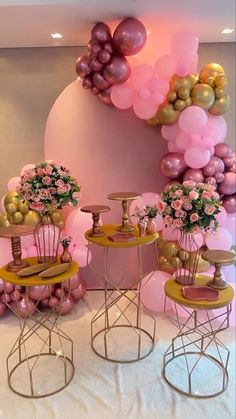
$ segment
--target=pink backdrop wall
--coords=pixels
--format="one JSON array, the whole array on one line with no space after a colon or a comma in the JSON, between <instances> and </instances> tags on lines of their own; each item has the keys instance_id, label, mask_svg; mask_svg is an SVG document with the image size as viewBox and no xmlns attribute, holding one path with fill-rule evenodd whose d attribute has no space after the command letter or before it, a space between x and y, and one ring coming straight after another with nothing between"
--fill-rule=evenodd
<instances>
[{"instance_id":1,"label":"pink backdrop wall","mask_svg":"<svg viewBox=\"0 0 236 419\"><path fill-rule=\"evenodd\" d=\"M75 81L66 88L56 101L49 115L46 127L45 138L45 159L52 159L62 162L71 169L72 173L77 177L82 188L81 205L94 204L108 204L112 210L103 217L104 222L119 222L121 218L121 208L120 204L106 199L107 193L119 191L160 192L165 180L159 173L159 159L167 152L166 143L160 135L160 129L151 127L139 119L130 111L120 111L112 107L105 106L96 98L82 88L79 81ZM126 259L129 267L129 273L132 279L135 270L136 260L135 251L120 251L123 265ZM83 268L83 274L90 287L98 286L96 279L87 268ZM93 264L101 268L102 256L101 249L93 250ZM154 258L149 256L146 260L146 271L153 269ZM151 249L147 253L153 257ZM135 262L129 264L129 260ZM116 252L116 261L118 256Z\"/></svg>"}]
</instances>

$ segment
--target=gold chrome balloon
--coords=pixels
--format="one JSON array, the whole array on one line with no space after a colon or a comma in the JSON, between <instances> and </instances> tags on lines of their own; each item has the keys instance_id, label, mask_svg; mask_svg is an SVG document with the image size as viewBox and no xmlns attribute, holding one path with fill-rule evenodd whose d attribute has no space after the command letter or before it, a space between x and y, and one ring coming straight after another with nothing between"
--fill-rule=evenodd
<instances>
[{"instance_id":1,"label":"gold chrome balloon","mask_svg":"<svg viewBox=\"0 0 236 419\"><path fill-rule=\"evenodd\" d=\"M28 203L23 201L19 201L17 207L18 205L18 211L22 213L22 214L26 214L29 210L29 205Z\"/></svg>"},{"instance_id":2,"label":"gold chrome balloon","mask_svg":"<svg viewBox=\"0 0 236 419\"><path fill-rule=\"evenodd\" d=\"M192 82L192 86L193 86L197 83L199 82L199 76L195 74L194 74L190 75L190 77Z\"/></svg>"},{"instance_id":3,"label":"gold chrome balloon","mask_svg":"<svg viewBox=\"0 0 236 419\"><path fill-rule=\"evenodd\" d=\"M164 256L160 256L159 258L159 262L160 264L168 262L167 261L167 260Z\"/></svg>"},{"instance_id":4,"label":"gold chrome balloon","mask_svg":"<svg viewBox=\"0 0 236 419\"><path fill-rule=\"evenodd\" d=\"M11 215L15 213L17 210L17 204L13 203L8 203L10 204L7 204L5 208L6 208L6 210L7 214Z\"/></svg>"},{"instance_id":5,"label":"gold chrome balloon","mask_svg":"<svg viewBox=\"0 0 236 419\"><path fill-rule=\"evenodd\" d=\"M167 261L163 263L162 262L159 266L159 270L162 271L164 271L169 273L172 274L174 273L176 269L170 264L171 263Z\"/></svg>"},{"instance_id":6,"label":"gold chrome balloon","mask_svg":"<svg viewBox=\"0 0 236 419\"><path fill-rule=\"evenodd\" d=\"M213 88L207 84L203 83L197 83L193 88L191 92L192 104L196 106L198 106L206 110L208 109L214 104L215 100L215 94Z\"/></svg>"},{"instance_id":7,"label":"gold chrome balloon","mask_svg":"<svg viewBox=\"0 0 236 419\"><path fill-rule=\"evenodd\" d=\"M165 103L164 103L160 105L158 110L157 115L159 119L161 124L169 125L174 123L178 120L180 113L180 111L176 111L174 108L173 104Z\"/></svg>"},{"instance_id":8,"label":"gold chrome balloon","mask_svg":"<svg viewBox=\"0 0 236 419\"><path fill-rule=\"evenodd\" d=\"M188 107L192 105L192 101L191 97L188 97L185 101L185 107Z\"/></svg>"},{"instance_id":9,"label":"gold chrome balloon","mask_svg":"<svg viewBox=\"0 0 236 419\"><path fill-rule=\"evenodd\" d=\"M35 211L29 210L25 215L24 217L23 224L36 226L40 224L41 222L41 218L39 214Z\"/></svg>"},{"instance_id":10,"label":"gold chrome balloon","mask_svg":"<svg viewBox=\"0 0 236 419\"><path fill-rule=\"evenodd\" d=\"M177 91L181 88L186 88L190 90L192 89L193 85L193 80L191 76L190 75L183 77L181 77L176 74L172 77L170 84L170 86L171 90L176 91Z\"/></svg>"},{"instance_id":11,"label":"gold chrome balloon","mask_svg":"<svg viewBox=\"0 0 236 419\"><path fill-rule=\"evenodd\" d=\"M178 254L179 258L183 261L187 261L190 257L190 254L186 251L181 249Z\"/></svg>"},{"instance_id":12,"label":"gold chrome balloon","mask_svg":"<svg viewBox=\"0 0 236 419\"><path fill-rule=\"evenodd\" d=\"M159 124L160 124L160 122L157 116L155 116L146 120L146 123L151 126L155 126Z\"/></svg>"},{"instance_id":13,"label":"gold chrome balloon","mask_svg":"<svg viewBox=\"0 0 236 419\"><path fill-rule=\"evenodd\" d=\"M214 63L209 63L203 67L200 72L199 77L199 78L201 82L207 82L207 79L210 77L214 79L215 79L217 75L223 74L225 73L224 69L220 64Z\"/></svg>"},{"instance_id":14,"label":"gold chrome balloon","mask_svg":"<svg viewBox=\"0 0 236 419\"><path fill-rule=\"evenodd\" d=\"M167 96L168 103L169 102L175 102L176 98L177 100L177 95L176 91L170 91Z\"/></svg>"},{"instance_id":15,"label":"gold chrome balloon","mask_svg":"<svg viewBox=\"0 0 236 419\"><path fill-rule=\"evenodd\" d=\"M175 256L171 258L170 262L172 266L176 269L182 268L183 267L183 263L179 257Z\"/></svg>"},{"instance_id":16,"label":"gold chrome balloon","mask_svg":"<svg viewBox=\"0 0 236 419\"><path fill-rule=\"evenodd\" d=\"M60 213L56 211L55 211L51 213L51 217L53 222L56 223L61 221L62 219L62 217Z\"/></svg>"},{"instance_id":17,"label":"gold chrome balloon","mask_svg":"<svg viewBox=\"0 0 236 419\"><path fill-rule=\"evenodd\" d=\"M228 94L227 94L219 99L216 99L214 105L210 108L208 110L209 113L216 116L222 115L228 111L230 104L230 98Z\"/></svg>"},{"instance_id":18,"label":"gold chrome balloon","mask_svg":"<svg viewBox=\"0 0 236 419\"><path fill-rule=\"evenodd\" d=\"M226 95L226 92L224 88L215 87L215 89L214 90L216 99L219 99Z\"/></svg>"},{"instance_id":19,"label":"gold chrome balloon","mask_svg":"<svg viewBox=\"0 0 236 419\"><path fill-rule=\"evenodd\" d=\"M0 216L0 227L6 227L10 225L10 223L7 218L7 215L5 213L1 213Z\"/></svg>"},{"instance_id":20,"label":"gold chrome balloon","mask_svg":"<svg viewBox=\"0 0 236 419\"><path fill-rule=\"evenodd\" d=\"M184 100L178 99L177 99L174 104L174 108L177 110L181 111L185 108L186 104Z\"/></svg>"},{"instance_id":21,"label":"gold chrome balloon","mask_svg":"<svg viewBox=\"0 0 236 419\"><path fill-rule=\"evenodd\" d=\"M8 192L5 197L4 200L4 206L6 207L7 204L11 203L18 204L19 200L18 199L18 193L14 191L12 192Z\"/></svg>"},{"instance_id":22,"label":"gold chrome balloon","mask_svg":"<svg viewBox=\"0 0 236 419\"><path fill-rule=\"evenodd\" d=\"M228 85L228 81L226 76L225 74L221 74L215 77L215 86L223 89Z\"/></svg>"},{"instance_id":23,"label":"gold chrome balloon","mask_svg":"<svg viewBox=\"0 0 236 419\"><path fill-rule=\"evenodd\" d=\"M179 249L179 247L177 243L173 241L166 241L164 245L162 246L161 251L161 255L168 259L172 258L173 256L177 256Z\"/></svg>"},{"instance_id":24,"label":"gold chrome balloon","mask_svg":"<svg viewBox=\"0 0 236 419\"><path fill-rule=\"evenodd\" d=\"M205 83L209 85L214 88L215 86L215 78L213 77L208 77L205 81Z\"/></svg>"},{"instance_id":25,"label":"gold chrome balloon","mask_svg":"<svg viewBox=\"0 0 236 419\"><path fill-rule=\"evenodd\" d=\"M61 231L64 227L64 221L62 220L54 224L58 227Z\"/></svg>"},{"instance_id":26,"label":"gold chrome balloon","mask_svg":"<svg viewBox=\"0 0 236 419\"><path fill-rule=\"evenodd\" d=\"M12 217L14 224L18 224L22 223L23 219L24 221L24 215L20 212L19 211L15 212L12 216Z\"/></svg>"},{"instance_id":27,"label":"gold chrome balloon","mask_svg":"<svg viewBox=\"0 0 236 419\"><path fill-rule=\"evenodd\" d=\"M178 89L177 93L179 98L183 100L186 100L190 95L190 90L187 88L182 87Z\"/></svg>"}]
</instances>

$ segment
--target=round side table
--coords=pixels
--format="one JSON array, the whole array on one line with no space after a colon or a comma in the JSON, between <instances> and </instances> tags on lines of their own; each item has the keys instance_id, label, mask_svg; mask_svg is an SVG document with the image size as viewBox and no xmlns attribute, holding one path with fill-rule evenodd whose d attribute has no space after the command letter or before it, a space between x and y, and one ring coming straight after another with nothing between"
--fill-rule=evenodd
<instances>
[{"instance_id":1,"label":"round side table","mask_svg":"<svg viewBox=\"0 0 236 419\"><path fill-rule=\"evenodd\" d=\"M100 278L95 268L92 268L91 263L89 266L100 281L104 290L104 302L91 321L91 344L93 349L96 354L105 359L110 361L124 363L134 362L144 358L152 352L155 342L155 336L156 320L150 313L146 313L140 299L140 291L145 284L143 284L142 249L144 246L153 244L155 247L156 258L158 263L156 239L156 234L139 237L139 232L136 226L133 232L134 238L130 241L112 241L109 237L117 232L117 225L103 225L101 228L104 234L102 237L91 237L90 230L86 232L85 236L89 243L88 252L92 244L103 247L104 263L104 271ZM111 249L127 249L132 247L138 250L138 272L135 283L130 289L122 289L120 286L121 280L127 277L123 270L126 266L117 265L113 266L116 261L116 251L110 255ZM121 341L121 335L127 337L127 341L131 342L130 347L128 351L124 351ZM112 266L117 273L118 282L115 283L109 272ZM149 324L145 325L142 319L144 311Z\"/></svg>"},{"instance_id":2,"label":"round side table","mask_svg":"<svg viewBox=\"0 0 236 419\"><path fill-rule=\"evenodd\" d=\"M165 282L165 291L166 297L170 298L174 303L175 311L175 317L167 316L178 329L178 333L172 340L172 342L164 354L163 363L163 375L168 384L173 388L183 394L197 398L208 398L216 396L220 394L226 390L228 383L228 373L227 369L230 352L226 345L218 339L218 333L228 328L231 309L231 303L234 297L234 290L230 285L225 289L219 291L219 297L216 301L198 300L199 301L186 299L182 294L182 285L179 284L172 278ZM199 274L196 277L195 286L206 286L210 277ZM216 309L221 309L220 313L214 313ZM183 319L180 310L185 313ZM209 390L210 384L213 387Z\"/></svg>"},{"instance_id":3,"label":"round side table","mask_svg":"<svg viewBox=\"0 0 236 419\"><path fill-rule=\"evenodd\" d=\"M29 398L39 398L49 396L57 393L62 390L69 384L73 377L74 372L73 357L73 340L63 332L58 326L58 321L61 315L63 302L70 294L70 278L77 274L79 267L74 261L65 273L47 279L41 278L37 275L33 275L25 277L19 277L16 273L7 271L7 266L0 268L0 277L5 281L18 286L18 290L21 294L20 298L23 302L25 306L23 313L20 308L19 301L11 304L7 303L8 307L18 316L20 327L20 333L6 359L8 383L12 391L21 396ZM67 280L67 286L61 296L59 304L48 311L41 310L40 304L46 297L51 297L54 284L63 282ZM32 288L30 287L37 287L38 296L34 306L30 297ZM38 263L37 257L26 259L27 264L31 266Z\"/></svg>"}]
</instances>

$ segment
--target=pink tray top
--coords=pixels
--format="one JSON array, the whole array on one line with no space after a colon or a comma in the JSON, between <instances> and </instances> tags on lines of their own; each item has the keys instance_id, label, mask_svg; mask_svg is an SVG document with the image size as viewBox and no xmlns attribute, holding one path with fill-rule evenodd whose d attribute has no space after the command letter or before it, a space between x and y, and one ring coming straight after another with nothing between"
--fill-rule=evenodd
<instances>
[{"instance_id":1,"label":"pink tray top","mask_svg":"<svg viewBox=\"0 0 236 419\"><path fill-rule=\"evenodd\" d=\"M218 290L211 288L207 286L196 286L192 285L194 286L184 286L182 289L182 294L186 299L194 301L204 300L213 301L217 300L219 298L219 294Z\"/></svg>"}]
</instances>

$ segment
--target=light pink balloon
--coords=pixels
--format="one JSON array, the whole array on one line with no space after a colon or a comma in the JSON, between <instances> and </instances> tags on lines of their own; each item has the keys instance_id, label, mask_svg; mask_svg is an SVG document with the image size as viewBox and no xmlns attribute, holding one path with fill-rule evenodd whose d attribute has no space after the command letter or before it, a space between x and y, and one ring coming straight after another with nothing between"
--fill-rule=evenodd
<instances>
[{"instance_id":1,"label":"light pink balloon","mask_svg":"<svg viewBox=\"0 0 236 419\"><path fill-rule=\"evenodd\" d=\"M0 301L3 303L8 304L12 301L11 300L10 294L4 293L4 294L0 296Z\"/></svg>"},{"instance_id":2,"label":"light pink balloon","mask_svg":"<svg viewBox=\"0 0 236 419\"><path fill-rule=\"evenodd\" d=\"M198 133L201 127L207 123L208 119L207 113L201 108L197 106L190 106L183 110L180 115L179 120L179 126L182 131L187 134L194 134Z\"/></svg>"},{"instance_id":3,"label":"light pink balloon","mask_svg":"<svg viewBox=\"0 0 236 419\"><path fill-rule=\"evenodd\" d=\"M52 294L54 290L54 286L50 285L49 286L45 285L41 285L43 286L35 286L29 287L29 293L28 291L29 296L32 300L39 301L44 300L50 297Z\"/></svg>"},{"instance_id":4,"label":"light pink balloon","mask_svg":"<svg viewBox=\"0 0 236 419\"><path fill-rule=\"evenodd\" d=\"M128 83L125 83L120 85L112 86L111 91L111 100L114 105L115 106L119 109L127 109L131 107L132 107L133 102L134 98L134 91L132 86Z\"/></svg>"},{"instance_id":5,"label":"light pink balloon","mask_svg":"<svg viewBox=\"0 0 236 419\"><path fill-rule=\"evenodd\" d=\"M151 94L151 92L144 86L142 86L142 88L141 86L139 90L138 88L138 97L144 100L146 100L150 98Z\"/></svg>"},{"instance_id":6,"label":"light pink balloon","mask_svg":"<svg viewBox=\"0 0 236 419\"><path fill-rule=\"evenodd\" d=\"M185 151L184 158L187 165L192 168L196 169L203 168L210 160L210 154L209 150L203 150L196 147L190 147Z\"/></svg>"},{"instance_id":7,"label":"light pink balloon","mask_svg":"<svg viewBox=\"0 0 236 419\"><path fill-rule=\"evenodd\" d=\"M176 123L169 125L162 125L161 130L161 134L163 138L169 141L174 141L179 133L180 131L179 126L177 121Z\"/></svg>"},{"instance_id":8,"label":"light pink balloon","mask_svg":"<svg viewBox=\"0 0 236 419\"><path fill-rule=\"evenodd\" d=\"M12 303L13 306L16 311L21 318L26 318L33 315L35 313L36 309L35 304L30 298L24 297L20 300Z\"/></svg>"},{"instance_id":9,"label":"light pink balloon","mask_svg":"<svg viewBox=\"0 0 236 419\"><path fill-rule=\"evenodd\" d=\"M170 55L166 54L159 57L155 64L155 69L157 73L157 74L160 78L169 79L175 74L176 70L176 61L174 57Z\"/></svg>"},{"instance_id":10,"label":"light pink balloon","mask_svg":"<svg viewBox=\"0 0 236 419\"><path fill-rule=\"evenodd\" d=\"M44 299L46 300L42 300L40 303L40 305L44 308L48 308L49 306L48 302L49 304L49 299Z\"/></svg>"},{"instance_id":11,"label":"light pink balloon","mask_svg":"<svg viewBox=\"0 0 236 419\"><path fill-rule=\"evenodd\" d=\"M54 294L59 300L60 300L65 297L65 291L61 286L57 288L56 287Z\"/></svg>"},{"instance_id":12,"label":"light pink balloon","mask_svg":"<svg viewBox=\"0 0 236 419\"><path fill-rule=\"evenodd\" d=\"M188 75L190 72L190 66L188 62L184 62L181 60L180 59L177 63L176 67L176 71L177 75L181 76L179 77L184 77Z\"/></svg>"},{"instance_id":13,"label":"light pink balloon","mask_svg":"<svg viewBox=\"0 0 236 419\"><path fill-rule=\"evenodd\" d=\"M56 308L56 306L58 306L60 302L58 298L54 296L52 296L48 299L48 303L47 303L50 308Z\"/></svg>"},{"instance_id":14,"label":"light pink balloon","mask_svg":"<svg viewBox=\"0 0 236 419\"><path fill-rule=\"evenodd\" d=\"M23 167L21 170L21 171L20 175L23 176L24 172L28 170L34 169L35 168L35 164L31 163L27 164L24 166Z\"/></svg>"},{"instance_id":15,"label":"light pink balloon","mask_svg":"<svg viewBox=\"0 0 236 419\"><path fill-rule=\"evenodd\" d=\"M197 53L198 47L198 39L195 35L195 34L190 31L186 30L182 30L184 31L179 31L174 34L173 37L171 45L171 52L173 57L182 58L188 57L193 55Z\"/></svg>"},{"instance_id":16,"label":"light pink balloon","mask_svg":"<svg viewBox=\"0 0 236 419\"><path fill-rule=\"evenodd\" d=\"M175 152L183 154L184 152L185 151L177 146L175 141L168 141L167 146L169 152Z\"/></svg>"},{"instance_id":17,"label":"light pink balloon","mask_svg":"<svg viewBox=\"0 0 236 419\"><path fill-rule=\"evenodd\" d=\"M134 88L138 90L141 86L145 85L150 79L154 77L154 68L147 64L141 64L134 67L133 67L130 78L130 81Z\"/></svg>"},{"instance_id":18,"label":"light pink balloon","mask_svg":"<svg viewBox=\"0 0 236 419\"><path fill-rule=\"evenodd\" d=\"M13 177L8 181L7 185L8 191L16 191L17 186L21 183L20 182L21 178L19 177Z\"/></svg>"},{"instance_id":19,"label":"light pink balloon","mask_svg":"<svg viewBox=\"0 0 236 419\"><path fill-rule=\"evenodd\" d=\"M199 134L191 134L190 137L190 145L192 146L196 146L200 145L202 138ZM188 148L187 146L186 148Z\"/></svg>"},{"instance_id":20,"label":"light pink balloon","mask_svg":"<svg viewBox=\"0 0 236 419\"><path fill-rule=\"evenodd\" d=\"M162 235L163 239L170 241L174 241L177 240L178 235L178 231L173 229L169 227L164 226L163 230L162 231Z\"/></svg>"},{"instance_id":21,"label":"light pink balloon","mask_svg":"<svg viewBox=\"0 0 236 419\"><path fill-rule=\"evenodd\" d=\"M89 252L86 246L76 246L73 251L72 253L72 257L75 262L77 262L80 268L87 266L91 261L92 257L90 250Z\"/></svg>"},{"instance_id":22,"label":"light pink balloon","mask_svg":"<svg viewBox=\"0 0 236 419\"><path fill-rule=\"evenodd\" d=\"M79 283L75 289L71 292L71 294L74 300L77 301L81 299L86 294L87 288L86 282L82 279L81 279Z\"/></svg>"},{"instance_id":23,"label":"light pink balloon","mask_svg":"<svg viewBox=\"0 0 236 419\"><path fill-rule=\"evenodd\" d=\"M158 231L164 230L163 229L165 226L163 219L161 215L157 214L157 217L156 215L155 219L156 224L157 230Z\"/></svg>"},{"instance_id":24,"label":"light pink balloon","mask_svg":"<svg viewBox=\"0 0 236 419\"><path fill-rule=\"evenodd\" d=\"M205 240L207 247L211 250L228 250L232 247L233 242L232 238L230 234L225 228L219 227L217 231L215 232L208 232L206 235Z\"/></svg>"},{"instance_id":25,"label":"light pink balloon","mask_svg":"<svg viewBox=\"0 0 236 419\"><path fill-rule=\"evenodd\" d=\"M165 98L163 94L159 92L156 92L152 93L150 97L150 101L157 107L162 103L164 102Z\"/></svg>"},{"instance_id":26,"label":"light pink balloon","mask_svg":"<svg viewBox=\"0 0 236 419\"><path fill-rule=\"evenodd\" d=\"M92 228L92 218L91 214L82 212L80 211L80 207L77 207L71 211L66 220L65 226L65 230L67 235L72 237L75 244L76 245L83 245L87 244L87 241L84 236L86 231Z\"/></svg>"},{"instance_id":27,"label":"light pink balloon","mask_svg":"<svg viewBox=\"0 0 236 419\"><path fill-rule=\"evenodd\" d=\"M141 301L147 309L151 310L154 313L158 313L163 312L164 308L164 302L165 298L164 285L166 280L170 278L170 274L166 272L160 271L154 271L145 276L142 282L142 287L140 295ZM167 303L166 310L171 309L171 301L167 298Z\"/></svg>"},{"instance_id":28,"label":"light pink balloon","mask_svg":"<svg viewBox=\"0 0 236 419\"><path fill-rule=\"evenodd\" d=\"M224 207L222 205L219 209L220 212L219 213L215 215L215 217L218 222L220 226L223 226L225 222L227 219L227 213Z\"/></svg>"},{"instance_id":29,"label":"light pink balloon","mask_svg":"<svg viewBox=\"0 0 236 419\"><path fill-rule=\"evenodd\" d=\"M10 295L11 301L19 301L21 298L21 294L19 290L15 289Z\"/></svg>"},{"instance_id":30,"label":"light pink balloon","mask_svg":"<svg viewBox=\"0 0 236 419\"><path fill-rule=\"evenodd\" d=\"M21 239L21 245L22 249L28 250L30 247L35 246L35 238L33 234L29 234L31 235L22 236Z\"/></svg>"},{"instance_id":31,"label":"light pink balloon","mask_svg":"<svg viewBox=\"0 0 236 419\"><path fill-rule=\"evenodd\" d=\"M141 119L142 119L146 120L151 118L156 114L157 108L151 101L147 100L140 99L139 97L136 97L133 104L133 109L135 114Z\"/></svg>"},{"instance_id":32,"label":"light pink balloon","mask_svg":"<svg viewBox=\"0 0 236 419\"><path fill-rule=\"evenodd\" d=\"M169 91L170 87L169 81L164 78L160 78L154 77L147 82L147 87L150 91L152 93L156 92L160 93L165 96Z\"/></svg>"},{"instance_id":33,"label":"light pink balloon","mask_svg":"<svg viewBox=\"0 0 236 419\"><path fill-rule=\"evenodd\" d=\"M4 291L9 294L12 292L13 292L14 288L14 285L13 284L9 282L5 282L4 285Z\"/></svg>"},{"instance_id":34,"label":"light pink balloon","mask_svg":"<svg viewBox=\"0 0 236 419\"><path fill-rule=\"evenodd\" d=\"M0 317L3 317L4 316L7 309L6 305L4 303L0 302Z\"/></svg>"},{"instance_id":35,"label":"light pink balloon","mask_svg":"<svg viewBox=\"0 0 236 419\"><path fill-rule=\"evenodd\" d=\"M220 141L221 137L221 130L220 126L209 119L208 118L208 123L200 128L199 133L202 137L209 137L213 139L214 145L216 144Z\"/></svg>"},{"instance_id":36,"label":"light pink balloon","mask_svg":"<svg viewBox=\"0 0 236 419\"><path fill-rule=\"evenodd\" d=\"M227 133L227 125L225 120L223 116L214 116L210 114L208 114L208 124L209 124L213 125L219 129L219 136L216 137L216 130L215 133L215 138L211 137L216 141L216 144L224 141L226 137Z\"/></svg>"},{"instance_id":37,"label":"light pink balloon","mask_svg":"<svg viewBox=\"0 0 236 419\"><path fill-rule=\"evenodd\" d=\"M27 253L28 257L33 257L37 256L37 248L34 244L34 246L32 246L27 249Z\"/></svg>"},{"instance_id":38,"label":"light pink balloon","mask_svg":"<svg viewBox=\"0 0 236 419\"><path fill-rule=\"evenodd\" d=\"M191 137L187 134L181 131L177 134L176 139L176 143L177 147L181 149L181 150L185 150L191 146Z\"/></svg>"}]
</instances>

